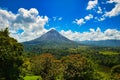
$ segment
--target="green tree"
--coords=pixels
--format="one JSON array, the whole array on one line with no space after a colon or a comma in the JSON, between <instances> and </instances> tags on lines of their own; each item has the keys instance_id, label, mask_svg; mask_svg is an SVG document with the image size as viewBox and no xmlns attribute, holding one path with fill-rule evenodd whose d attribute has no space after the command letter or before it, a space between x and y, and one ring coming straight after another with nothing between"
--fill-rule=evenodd
<instances>
[{"instance_id":1,"label":"green tree","mask_svg":"<svg viewBox=\"0 0 120 80\"><path fill-rule=\"evenodd\" d=\"M6 30L1 30L0 33L0 79L9 80L18 80L18 79L20 75L20 66L21 66L23 62L22 58L23 46L19 43L14 38L10 37L9 36L8 28L4 29Z\"/></svg>"},{"instance_id":2,"label":"green tree","mask_svg":"<svg viewBox=\"0 0 120 80\"><path fill-rule=\"evenodd\" d=\"M65 80L93 80L93 73L94 71L92 66L90 62L84 57L79 54L72 54L74 55L70 55L62 58L62 62L64 65L65 66L64 77Z\"/></svg>"},{"instance_id":3,"label":"green tree","mask_svg":"<svg viewBox=\"0 0 120 80\"><path fill-rule=\"evenodd\" d=\"M63 68L61 67L63 67L60 60L58 60L51 54L40 54L42 55L35 56L32 58L31 63L33 63L33 68L32 69L35 75L40 75L43 79L44 80L55 80L57 76L58 78L59 74L60 76L63 71Z\"/></svg>"},{"instance_id":4,"label":"green tree","mask_svg":"<svg viewBox=\"0 0 120 80\"><path fill-rule=\"evenodd\" d=\"M21 67L21 73L22 77L26 76L27 75L31 75L32 74L31 69L32 71L32 63L30 62L30 58L24 57L24 61Z\"/></svg>"}]
</instances>

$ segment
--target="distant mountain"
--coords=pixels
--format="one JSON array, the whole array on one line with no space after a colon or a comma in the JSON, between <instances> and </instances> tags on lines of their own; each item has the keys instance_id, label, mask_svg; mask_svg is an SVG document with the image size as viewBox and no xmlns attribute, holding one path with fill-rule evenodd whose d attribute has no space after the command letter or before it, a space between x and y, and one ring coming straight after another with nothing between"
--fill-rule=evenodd
<instances>
[{"instance_id":1,"label":"distant mountain","mask_svg":"<svg viewBox=\"0 0 120 80\"><path fill-rule=\"evenodd\" d=\"M55 30L53 29L51 29L51 30L44 34L40 37L36 39L30 41L24 42L22 43L26 46L24 47L28 46L26 47L33 46L37 47L38 46L44 48L61 48L72 47L77 46L77 43L73 41L72 41L65 37Z\"/></svg>"},{"instance_id":2,"label":"distant mountain","mask_svg":"<svg viewBox=\"0 0 120 80\"><path fill-rule=\"evenodd\" d=\"M70 43L74 42L70 40L60 34L60 33L53 29L51 29L51 30L44 34L40 37L31 41L27 42L28 43L32 43L33 45L33 43L37 44L42 43Z\"/></svg>"},{"instance_id":3,"label":"distant mountain","mask_svg":"<svg viewBox=\"0 0 120 80\"><path fill-rule=\"evenodd\" d=\"M86 45L94 46L105 47L120 47L120 40L102 40L98 41L80 41L79 43Z\"/></svg>"}]
</instances>

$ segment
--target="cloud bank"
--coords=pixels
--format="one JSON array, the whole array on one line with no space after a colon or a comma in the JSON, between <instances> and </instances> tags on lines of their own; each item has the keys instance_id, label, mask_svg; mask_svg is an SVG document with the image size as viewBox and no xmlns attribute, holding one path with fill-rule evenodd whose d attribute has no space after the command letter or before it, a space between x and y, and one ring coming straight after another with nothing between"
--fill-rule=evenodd
<instances>
[{"instance_id":1,"label":"cloud bank","mask_svg":"<svg viewBox=\"0 0 120 80\"><path fill-rule=\"evenodd\" d=\"M38 9L32 8L29 10L22 8L21 8L19 9L17 14L15 14L11 12L6 10L0 9L0 29L2 29L6 27L9 27L10 32L10 36L14 37L16 39L20 42L31 40L36 38L41 35L47 31L44 27L45 25L48 21L48 17L46 16L40 16L38 11L36 10Z\"/></svg>"},{"instance_id":2,"label":"cloud bank","mask_svg":"<svg viewBox=\"0 0 120 80\"><path fill-rule=\"evenodd\" d=\"M102 32L100 28L98 27L96 30L91 28L90 30L89 28L89 32L82 32L84 33L77 32L73 32L70 30L66 31L62 30L60 33L65 36L71 40L80 41L90 40L94 41L103 40L113 39L120 40L120 31L119 31L115 29L108 29L103 32Z\"/></svg>"}]
</instances>

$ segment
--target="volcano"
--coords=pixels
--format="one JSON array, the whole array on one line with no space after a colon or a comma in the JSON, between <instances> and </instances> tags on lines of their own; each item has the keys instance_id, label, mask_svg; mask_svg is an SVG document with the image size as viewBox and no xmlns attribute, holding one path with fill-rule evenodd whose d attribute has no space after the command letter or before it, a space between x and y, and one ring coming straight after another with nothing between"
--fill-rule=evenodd
<instances>
[{"instance_id":1,"label":"volcano","mask_svg":"<svg viewBox=\"0 0 120 80\"><path fill-rule=\"evenodd\" d=\"M51 29L51 30L39 37L33 40L25 42L22 44L29 46L27 45L32 46L32 45L41 47L54 48L62 48L65 47L63 48L67 47L65 48L70 47L72 47L77 45L77 43L71 40L70 40L64 36L59 33L59 32L54 29Z\"/></svg>"}]
</instances>

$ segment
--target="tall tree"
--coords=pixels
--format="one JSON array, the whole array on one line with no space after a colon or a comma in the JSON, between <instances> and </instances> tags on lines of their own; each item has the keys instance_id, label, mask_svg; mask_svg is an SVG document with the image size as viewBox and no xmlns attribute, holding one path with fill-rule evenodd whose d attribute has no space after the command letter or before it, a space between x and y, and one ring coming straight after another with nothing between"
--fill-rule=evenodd
<instances>
[{"instance_id":1,"label":"tall tree","mask_svg":"<svg viewBox=\"0 0 120 80\"><path fill-rule=\"evenodd\" d=\"M14 39L15 38L9 37L9 32L7 27L5 30L1 30L0 33L0 79L9 80L18 80L18 79L20 75L20 66L22 65L23 61L22 56L23 50L23 46Z\"/></svg>"},{"instance_id":2,"label":"tall tree","mask_svg":"<svg viewBox=\"0 0 120 80\"><path fill-rule=\"evenodd\" d=\"M84 57L79 54L72 54L74 55L69 55L65 57L62 58L62 62L64 65L65 66L64 77L65 80L93 80L93 74L94 70L91 63Z\"/></svg>"},{"instance_id":3,"label":"tall tree","mask_svg":"<svg viewBox=\"0 0 120 80\"><path fill-rule=\"evenodd\" d=\"M55 78L60 75L63 71L61 62L55 58L52 54L41 54L41 55L33 57L31 61L32 61L33 65L33 69L32 69L35 75L40 75L43 79L44 80L57 80Z\"/></svg>"}]
</instances>

